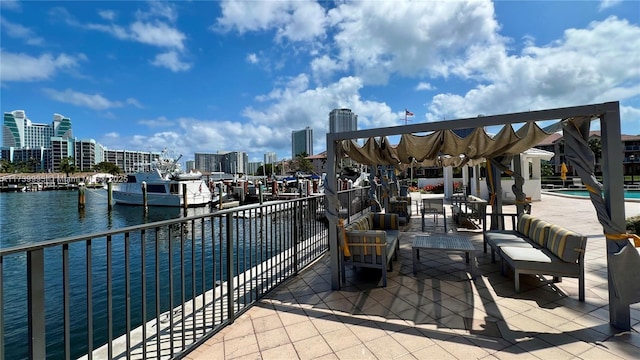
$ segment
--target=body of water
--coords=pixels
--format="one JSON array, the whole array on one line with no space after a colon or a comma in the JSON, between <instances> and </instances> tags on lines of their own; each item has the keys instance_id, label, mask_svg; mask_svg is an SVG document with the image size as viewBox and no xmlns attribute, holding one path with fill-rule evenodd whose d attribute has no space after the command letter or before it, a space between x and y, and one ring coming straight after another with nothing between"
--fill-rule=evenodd
<instances>
[{"instance_id":1,"label":"body of water","mask_svg":"<svg viewBox=\"0 0 640 360\"><path fill-rule=\"evenodd\" d=\"M150 207L146 213L141 206L114 205L112 211L108 212L106 191L102 189L86 189L86 202L84 211L78 211L78 192L72 190L14 193L0 193L0 248L8 248L21 245L31 245L39 242L71 236L89 234L152 222L183 217L183 208ZM27 357L27 337L26 256L9 256L4 260L3 269L4 330L5 354L0 354L0 358L22 359ZM45 297L48 357L53 359L62 357L63 323L61 264L60 249L47 249L45 253ZM69 257L70 267L72 346L73 358L86 353L86 264L86 250L83 242L70 245ZM96 242L92 247L94 286L93 292L94 306L94 346L106 342L106 298L104 272L106 266L104 242ZM114 278L114 289L124 288L123 262L124 256L122 245L114 242L113 258ZM113 291L114 317L116 325L124 322L124 296L121 291ZM208 206L188 209L187 216L212 212ZM132 303L138 302L142 292L132 288ZM144 244L151 254L156 243L149 238ZM166 296L161 300L163 309L168 309L168 300ZM142 314L134 313L133 323L140 320ZM137 250L132 244L131 258L135 259ZM163 276L169 273L163 258ZM155 290L152 283L147 291L152 295ZM124 331L121 326L113 331L117 333ZM132 281L136 281L137 274L132 274ZM155 264L150 262L147 267L152 268ZM77 309L80 315L72 314ZM140 266L133 262L131 266ZM170 240L164 239L163 244Z\"/></svg>"}]
</instances>

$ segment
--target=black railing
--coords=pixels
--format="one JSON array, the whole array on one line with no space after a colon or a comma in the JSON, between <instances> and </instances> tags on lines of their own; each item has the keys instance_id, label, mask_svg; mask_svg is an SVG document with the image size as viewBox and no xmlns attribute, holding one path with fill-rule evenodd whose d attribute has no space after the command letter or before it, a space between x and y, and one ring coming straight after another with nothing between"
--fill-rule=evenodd
<instances>
[{"instance_id":1,"label":"black railing","mask_svg":"<svg viewBox=\"0 0 640 360\"><path fill-rule=\"evenodd\" d=\"M0 250L0 358L68 359L73 358L180 358L212 336L272 289L324 254L328 248L328 234L324 217L323 196L312 197L218 211L214 213L158 222L88 235L67 238ZM345 192L349 204L366 194L351 197L348 193L360 193L355 190Z\"/></svg>"}]
</instances>

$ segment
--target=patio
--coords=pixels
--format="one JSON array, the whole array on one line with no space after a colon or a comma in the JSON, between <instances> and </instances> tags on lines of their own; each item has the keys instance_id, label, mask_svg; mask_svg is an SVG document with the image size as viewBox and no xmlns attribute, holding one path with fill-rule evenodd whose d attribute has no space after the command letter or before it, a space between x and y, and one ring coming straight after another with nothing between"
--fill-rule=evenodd
<instances>
[{"instance_id":1,"label":"patio","mask_svg":"<svg viewBox=\"0 0 640 360\"><path fill-rule=\"evenodd\" d=\"M470 237L477 251L479 275L475 281L471 281L467 264L457 255L423 252L417 275L413 275L411 244L412 236L420 232L420 216L414 211L411 223L402 235L399 257L389 275L387 288L381 287L380 271L361 269L348 271L345 285L339 290L332 290L330 260L328 254L275 291L187 356L188 359L395 359L505 359L509 358L554 359L619 359L637 358L640 353L640 304L631 305L631 331L625 332L610 326L609 321L606 243L593 206L588 200L563 198L544 194L541 202L534 202L532 214L588 236L586 258L586 302L579 302L577 298L577 279L564 278L561 283L549 285L532 276L521 276L521 293L514 293L512 275L501 276L498 263L492 265L489 254L482 253L482 233L460 229L456 234ZM640 214L640 203L626 202L626 216ZM515 206L504 206L505 212L515 212ZM455 228L449 217L450 229Z\"/></svg>"}]
</instances>

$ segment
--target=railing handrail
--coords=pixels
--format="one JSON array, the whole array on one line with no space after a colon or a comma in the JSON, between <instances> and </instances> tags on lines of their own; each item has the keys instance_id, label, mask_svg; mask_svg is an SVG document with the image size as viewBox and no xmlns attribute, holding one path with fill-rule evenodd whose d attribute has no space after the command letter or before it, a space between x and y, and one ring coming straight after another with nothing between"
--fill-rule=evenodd
<instances>
[{"instance_id":1,"label":"railing handrail","mask_svg":"<svg viewBox=\"0 0 640 360\"><path fill-rule=\"evenodd\" d=\"M83 356L88 359L110 357L139 348L142 359L148 355L160 358L182 357L229 324L268 292L325 254L329 246L324 193L311 196L247 205L83 235L77 235L7 248L0 251L0 356L19 353L25 348L31 357L42 358L50 353L61 356ZM368 187L339 190L341 206L348 209L347 215L368 210L370 206ZM7 327L28 342L26 348L13 336L7 349ZM47 327L52 324L62 332L49 339ZM18 310L14 299L26 300L26 311Z\"/></svg>"},{"instance_id":2,"label":"railing handrail","mask_svg":"<svg viewBox=\"0 0 640 360\"><path fill-rule=\"evenodd\" d=\"M272 202L268 204L257 204L244 205L239 208L238 207L219 210L206 214L191 215L179 218L159 221L125 227L117 229L87 234L77 235L59 238L26 245L19 245L2 249L0 247L0 256L4 256L20 252L36 250L83 241L89 239L101 238L106 236L156 228L160 226L165 226L210 217L221 217L231 213L242 211L251 210L257 208L277 204ZM287 199L283 200L277 200L277 203L285 203L299 201L299 199ZM321 197L325 195L314 195L309 198ZM343 191L348 193L348 190Z\"/></svg>"}]
</instances>

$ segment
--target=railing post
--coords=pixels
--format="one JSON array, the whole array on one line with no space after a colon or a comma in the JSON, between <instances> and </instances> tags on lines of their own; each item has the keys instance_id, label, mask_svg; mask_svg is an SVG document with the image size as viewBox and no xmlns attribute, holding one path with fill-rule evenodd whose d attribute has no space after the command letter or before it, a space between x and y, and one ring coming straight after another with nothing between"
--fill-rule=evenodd
<instances>
[{"instance_id":1,"label":"railing post","mask_svg":"<svg viewBox=\"0 0 640 360\"><path fill-rule=\"evenodd\" d=\"M298 273L298 240L300 235L299 228L299 219L301 207L300 205L302 200L294 201L293 232L293 243L294 265L294 274L297 275Z\"/></svg>"},{"instance_id":2,"label":"railing post","mask_svg":"<svg viewBox=\"0 0 640 360\"><path fill-rule=\"evenodd\" d=\"M233 218L232 213L225 214L226 224L226 233L227 251L226 255L227 259L226 263L227 263L226 269L227 275L227 292L228 312L229 322L233 324L235 316L235 311L233 293L234 288L233 283L234 283L233 278Z\"/></svg>"},{"instance_id":3,"label":"railing post","mask_svg":"<svg viewBox=\"0 0 640 360\"><path fill-rule=\"evenodd\" d=\"M44 271L44 249L36 249L38 250L29 251L27 255L28 303L28 325L29 347L29 359L44 359L46 355L45 324L45 310Z\"/></svg>"},{"instance_id":4,"label":"railing post","mask_svg":"<svg viewBox=\"0 0 640 360\"><path fill-rule=\"evenodd\" d=\"M3 276L3 256L0 256L0 357L4 356L4 302L3 287L4 289Z\"/></svg>"}]
</instances>

